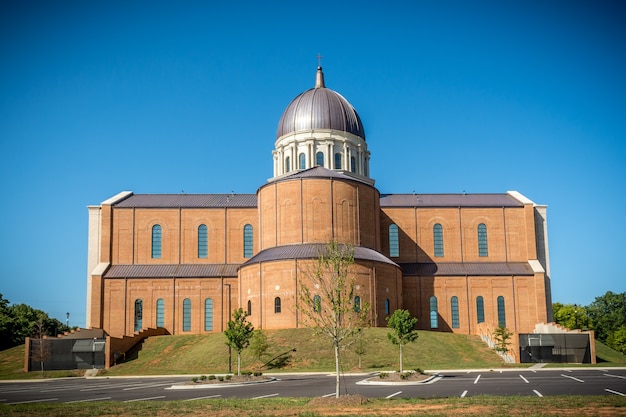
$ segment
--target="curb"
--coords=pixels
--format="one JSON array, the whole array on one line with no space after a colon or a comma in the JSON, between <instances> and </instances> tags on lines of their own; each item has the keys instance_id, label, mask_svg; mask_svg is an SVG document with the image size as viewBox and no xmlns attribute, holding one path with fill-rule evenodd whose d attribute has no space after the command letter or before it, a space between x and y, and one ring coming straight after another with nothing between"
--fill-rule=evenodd
<instances>
[{"instance_id":1,"label":"curb","mask_svg":"<svg viewBox=\"0 0 626 417\"><path fill-rule=\"evenodd\" d=\"M201 389L223 388L226 387L237 387L251 385L268 383L277 381L277 378L272 378L267 379L263 381L256 381L232 383L191 383L193 384L186 383L176 384L164 389L178 390Z\"/></svg>"}]
</instances>

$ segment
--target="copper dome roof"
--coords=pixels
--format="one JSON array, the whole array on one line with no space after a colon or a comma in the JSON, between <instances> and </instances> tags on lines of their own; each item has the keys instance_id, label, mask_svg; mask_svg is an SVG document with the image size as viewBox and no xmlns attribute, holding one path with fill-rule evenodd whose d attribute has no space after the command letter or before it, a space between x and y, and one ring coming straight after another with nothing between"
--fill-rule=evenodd
<instances>
[{"instance_id":1,"label":"copper dome roof","mask_svg":"<svg viewBox=\"0 0 626 417\"><path fill-rule=\"evenodd\" d=\"M322 68L318 66L315 87L304 92L294 98L283 113L277 129L277 139L287 134L302 131L318 129L329 129L351 133L365 140L365 132L360 117L352 105L342 96L338 93L325 87Z\"/></svg>"}]
</instances>

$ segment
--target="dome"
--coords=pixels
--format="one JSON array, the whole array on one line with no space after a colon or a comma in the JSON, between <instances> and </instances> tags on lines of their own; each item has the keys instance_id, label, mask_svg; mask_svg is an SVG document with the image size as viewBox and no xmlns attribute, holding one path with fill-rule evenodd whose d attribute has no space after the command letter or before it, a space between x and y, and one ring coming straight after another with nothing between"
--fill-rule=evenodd
<instances>
[{"instance_id":1,"label":"dome","mask_svg":"<svg viewBox=\"0 0 626 417\"><path fill-rule=\"evenodd\" d=\"M365 133L361 120L358 114L351 104L342 96L338 93L325 87L322 68L318 66L315 87L302 93L291 102L283 113L277 129L277 139L289 133L318 129L327 129L346 132L357 136L365 140Z\"/></svg>"}]
</instances>

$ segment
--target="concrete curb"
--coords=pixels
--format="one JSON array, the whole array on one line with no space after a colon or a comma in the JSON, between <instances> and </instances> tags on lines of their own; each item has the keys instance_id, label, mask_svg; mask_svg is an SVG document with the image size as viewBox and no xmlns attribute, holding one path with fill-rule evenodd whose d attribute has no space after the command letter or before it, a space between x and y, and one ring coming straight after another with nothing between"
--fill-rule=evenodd
<instances>
[{"instance_id":1,"label":"concrete curb","mask_svg":"<svg viewBox=\"0 0 626 417\"><path fill-rule=\"evenodd\" d=\"M268 383L277 381L277 378L272 377L262 381L239 382L227 383L182 383L173 385L166 389L178 390L209 389L215 388L234 387L246 386L251 385Z\"/></svg>"},{"instance_id":2,"label":"concrete curb","mask_svg":"<svg viewBox=\"0 0 626 417\"><path fill-rule=\"evenodd\" d=\"M360 381L356 382L356 385L369 385L392 386L422 385L431 384L436 382L443 378L441 375L435 374L424 380L420 381L385 381L381 379L377 376Z\"/></svg>"}]
</instances>

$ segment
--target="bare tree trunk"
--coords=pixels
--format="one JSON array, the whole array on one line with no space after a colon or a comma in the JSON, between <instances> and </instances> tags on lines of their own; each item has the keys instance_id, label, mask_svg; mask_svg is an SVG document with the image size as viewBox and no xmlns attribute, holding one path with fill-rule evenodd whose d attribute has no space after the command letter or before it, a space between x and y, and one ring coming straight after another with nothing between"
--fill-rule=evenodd
<instances>
[{"instance_id":1,"label":"bare tree trunk","mask_svg":"<svg viewBox=\"0 0 626 417\"><path fill-rule=\"evenodd\" d=\"M400 344L400 373L404 372L403 371L403 353L402 344Z\"/></svg>"},{"instance_id":2,"label":"bare tree trunk","mask_svg":"<svg viewBox=\"0 0 626 417\"><path fill-rule=\"evenodd\" d=\"M241 355L242 354L238 353L237 362L237 368L238 376L242 375L241 374Z\"/></svg>"}]
</instances>

